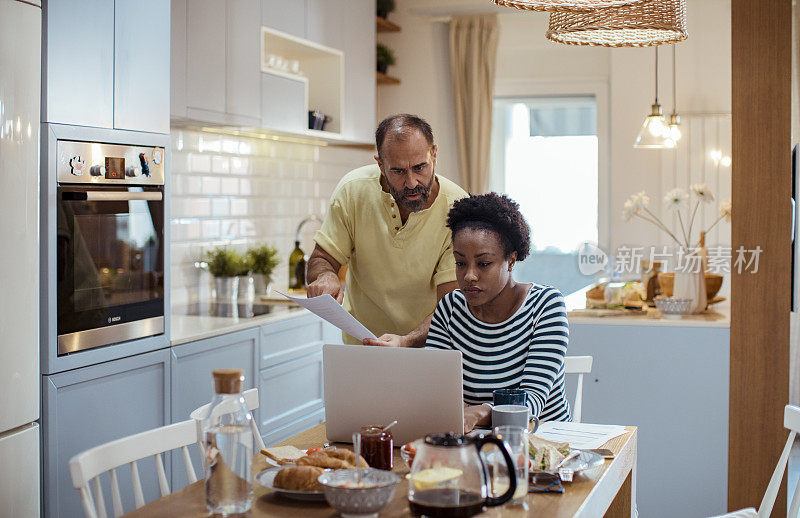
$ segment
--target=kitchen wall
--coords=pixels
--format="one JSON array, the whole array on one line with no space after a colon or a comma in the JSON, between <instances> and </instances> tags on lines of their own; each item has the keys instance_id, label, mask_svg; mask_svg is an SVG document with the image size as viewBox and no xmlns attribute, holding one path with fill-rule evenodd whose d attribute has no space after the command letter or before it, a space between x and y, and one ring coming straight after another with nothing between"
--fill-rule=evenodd
<instances>
[{"instance_id":1,"label":"kitchen wall","mask_svg":"<svg viewBox=\"0 0 800 518\"><path fill-rule=\"evenodd\" d=\"M374 162L372 152L359 149L276 141L252 137L231 136L187 130L172 130L171 203L171 292L173 306L180 306L210 296L210 275L193 267L206 251L216 246L230 246L242 252L249 246L264 242L278 247L281 262L273 276L273 286L280 289L288 286L288 257L294 246L295 231L299 222L310 214L325 216L330 196L340 178L351 169ZM318 228L318 223L310 222L304 228L300 247L309 255L313 248L313 234Z\"/></svg>"},{"instance_id":2,"label":"kitchen wall","mask_svg":"<svg viewBox=\"0 0 800 518\"><path fill-rule=\"evenodd\" d=\"M379 86L377 117L400 111L414 111L428 118L437 134L441 167L456 180L458 168L448 56L448 17L460 14L497 13L500 27L496 79L496 95L525 95L587 92L597 94L599 102L605 101L607 114L599 131L606 133L605 148L600 150L601 197L599 206L601 246L613 250L622 244L641 245L667 241L642 221L626 223L621 218L622 205L632 192L647 190L657 211L662 211L661 198L674 185L688 187L689 182L706 181L712 186L721 185L716 197L729 196L730 170L709 165L707 154L695 146L691 176L687 172L691 165L674 151L633 149L632 143L653 101L653 49L579 47L554 44L544 37L548 22L547 14L524 12L495 6L483 0L442 0L433 5L426 0L399 0L397 9L389 19L403 27L402 33L382 34L378 37L396 52L398 64L388 70L404 82L399 86ZM689 38L677 45L677 102L680 113L731 112L730 0L687 0L687 26ZM672 110L672 55L670 46L662 46L659 51L660 71L659 98L666 114ZM692 122L696 134L702 130L696 128L707 126L703 139L707 146L718 146L729 153L730 145L723 121L718 133L716 123ZM716 241L725 244L730 242L730 225L722 223ZM716 211L716 205L708 209L710 218Z\"/></svg>"}]
</instances>

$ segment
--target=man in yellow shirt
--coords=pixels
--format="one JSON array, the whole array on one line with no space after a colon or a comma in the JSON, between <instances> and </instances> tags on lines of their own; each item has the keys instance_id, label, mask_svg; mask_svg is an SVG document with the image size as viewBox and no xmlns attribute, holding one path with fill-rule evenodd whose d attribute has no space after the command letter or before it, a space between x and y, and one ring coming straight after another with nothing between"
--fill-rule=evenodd
<instances>
[{"instance_id":1,"label":"man in yellow shirt","mask_svg":"<svg viewBox=\"0 0 800 518\"><path fill-rule=\"evenodd\" d=\"M437 149L429 123L418 117L402 113L382 120L376 131L377 164L355 169L344 176L333 193L329 210L322 227L315 237L316 246L308 262L308 297L329 293L379 338L365 340L363 344L406 347L424 347L432 314L439 299L457 287L450 229L445 226L447 213L454 201L468 194L453 182L435 174ZM343 264L348 264L347 290L341 285L337 273ZM354 338L344 335L345 343L358 344Z\"/></svg>"}]
</instances>

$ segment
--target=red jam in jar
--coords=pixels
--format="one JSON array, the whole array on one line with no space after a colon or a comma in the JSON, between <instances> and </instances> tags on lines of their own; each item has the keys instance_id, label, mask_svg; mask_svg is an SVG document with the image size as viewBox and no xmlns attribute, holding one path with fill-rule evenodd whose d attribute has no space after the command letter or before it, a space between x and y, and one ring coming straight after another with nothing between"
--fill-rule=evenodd
<instances>
[{"instance_id":1,"label":"red jam in jar","mask_svg":"<svg viewBox=\"0 0 800 518\"><path fill-rule=\"evenodd\" d=\"M391 431L383 431L381 426L367 426L361 428L361 453L367 463L373 468L385 470L391 470L393 465L393 439Z\"/></svg>"}]
</instances>

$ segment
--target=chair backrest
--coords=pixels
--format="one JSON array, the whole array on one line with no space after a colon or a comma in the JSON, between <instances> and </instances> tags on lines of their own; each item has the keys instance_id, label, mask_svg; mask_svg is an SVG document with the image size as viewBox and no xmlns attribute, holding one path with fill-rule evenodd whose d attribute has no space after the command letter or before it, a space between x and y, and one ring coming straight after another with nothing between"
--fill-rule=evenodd
<instances>
[{"instance_id":1,"label":"chair backrest","mask_svg":"<svg viewBox=\"0 0 800 518\"><path fill-rule=\"evenodd\" d=\"M207 416L210 403L197 408L190 413L190 418L194 420L196 424L197 442L201 452L205 451L202 444L203 427ZM242 394L245 400L245 404L247 408L251 412L259 407L259 397L257 388L245 390ZM260 450L266 448L254 418L250 422L252 432L255 439L256 446ZM222 413L235 410L232 407L229 409L221 407L217 409Z\"/></svg>"},{"instance_id":2,"label":"chair backrest","mask_svg":"<svg viewBox=\"0 0 800 518\"><path fill-rule=\"evenodd\" d=\"M124 514L116 468L126 464L130 466L136 508L143 506L145 502L136 461L152 456L155 460L157 476L162 497L168 495L170 491L161 454L178 448L182 450L185 467L190 483L196 482L197 478L189 455L188 446L196 443L196 427L192 419L182 422L139 433L98 446L74 456L70 461L70 472L74 487L79 490L84 511L87 518L106 518L106 512L100 477L105 472L109 473L114 516L118 517ZM94 497L90 488L90 482L93 487Z\"/></svg>"},{"instance_id":3,"label":"chair backrest","mask_svg":"<svg viewBox=\"0 0 800 518\"><path fill-rule=\"evenodd\" d=\"M578 374L578 381L576 389L576 395L575 402L572 409L572 416L573 422L581 422L582 404L582 390L584 374L590 373L592 368L593 360L593 356L566 356L565 361L564 370L566 374Z\"/></svg>"},{"instance_id":4,"label":"chair backrest","mask_svg":"<svg viewBox=\"0 0 800 518\"><path fill-rule=\"evenodd\" d=\"M781 483L795 437L800 430L800 407L792 405L786 405L784 412L784 427L790 430L788 438L771 478L764 496L758 510L758 518L768 518L771 514ZM796 518L800 509L800 480L799 480L792 497L790 508L789 512L787 516Z\"/></svg>"}]
</instances>

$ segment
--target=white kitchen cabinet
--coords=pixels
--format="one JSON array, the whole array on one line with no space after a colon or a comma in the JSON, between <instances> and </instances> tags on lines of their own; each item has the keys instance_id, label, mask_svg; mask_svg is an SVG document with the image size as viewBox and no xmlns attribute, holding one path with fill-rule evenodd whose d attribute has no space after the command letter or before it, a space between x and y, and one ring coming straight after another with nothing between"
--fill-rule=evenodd
<instances>
[{"instance_id":1,"label":"white kitchen cabinet","mask_svg":"<svg viewBox=\"0 0 800 518\"><path fill-rule=\"evenodd\" d=\"M226 111L230 123L248 126L259 126L261 117L261 24L261 0L228 0L226 15L226 52L225 87Z\"/></svg>"},{"instance_id":2,"label":"white kitchen cabinet","mask_svg":"<svg viewBox=\"0 0 800 518\"><path fill-rule=\"evenodd\" d=\"M40 516L40 447L39 424L33 423L19 429L0 435L0 459L2 459L2 470L0 470L0 500L3 506L2 512L3 516L16 517L33 517Z\"/></svg>"},{"instance_id":3,"label":"white kitchen cabinet","mask_svg":"<svg viewBox=\"0 0 800 518\"><path fill-rule=\"evenodd\" d=\"M226 30L227 2L216 0L189 0L186 5L186 93L187 115L190 119L205 120L211 122L225 122L226 87Z\"/></svg>"},{"instance_id":4,"label":"white kitchen cabinet","mask_svg":"<svg viewBox=\"0 0 800 518\"><path fill-rule=\"evenodd\" d=\"M262 73L261 86L261 116L260 120L261 126L275 130L296 133L301 133L305 131L308 119L306 110L308 81L303 78L292 78L269 73Z\"/></svg>"},{"instance_id":5,"label":"white kitchen cabinet","mask_svg":"<svg viewBox=\"0 0 800 518\"><path fill-rule=\"evenodd\" d=\"M115 27L114 0L61 0L42 3L44 43L42 48L44 65L42 116L43 122L107 128L113 128L114 76L114 33Z\"/></svg>"},{"instance_id":6,"label":"white kitchen cabinet","mask_svg":"<svg viewBox=\"0 0 800 518\"><path fill-rule=\"evenodd\" d=\"M343 50L345 54L344 110L345 116L343 121L342 134L346 139L363 142L370 142L374 141L376 98L376 88L375 75L376 65L375 0L348 0L343 27L353 27L353 30L340 30L344 38Z\"/></svg>"},{"instance_id":7,"label":"white kitchen cabinet","mask_svg":"<svg viewBox=\"0 0 800 518\"><path fill-rule=\"evenodd\" d=\"M297 37L304 38L306 31L306 22L307 0L262 0L261 23L263 25Z\"/></svg>"},{"instance_id":8,"label":"white kitchen cabinet","mask_svg":"<svg viewBox=\"0 0 800 518\"><path fill-rule=\"evenodd\" d=\"M187 69L187 0L171 0L171 40L170 79L170 117L176 119L185 119L187 115Z\"/></svg>"},{"instance_id":9,"label":"white kitchen cabinet","mask_svg":"<svg viewBox=\"0 0 800 518\"><path fill-rule=\"evenodd\" d=\"M375 29L375 0L308 0L306 39L327 46L340 50L344 53L344 102L343 119L339 127L343 138L357 141L372 142L375 120L375 46L376 42Z\"/></svg>"},{"instance_id":10,"label":"white kitchen cabinet","mask_svg":"<svg viewBox=\"0 0 800 518\"><path fill-rule=\"evenodd\" d=\"M114 7L114 128L161 133L169 133L170 93L169 81L170 73L170 54L164 51L170 46L170 6L162 0L116 0Z\"/></svg>"}]
</instances>

